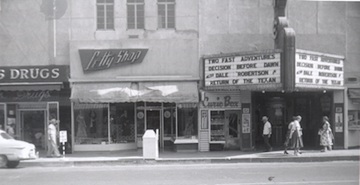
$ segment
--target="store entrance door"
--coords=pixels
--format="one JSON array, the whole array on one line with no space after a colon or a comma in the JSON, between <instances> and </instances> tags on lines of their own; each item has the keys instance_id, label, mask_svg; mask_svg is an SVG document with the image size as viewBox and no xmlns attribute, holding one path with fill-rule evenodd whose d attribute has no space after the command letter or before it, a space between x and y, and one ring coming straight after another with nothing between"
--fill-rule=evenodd
<instances>
[{"instance_id":1,"label":"store entrance door","mask_svg":"<svg viewBox=\"0 0 360 185\"><path fill-rule=\"evenodd\" d=\"M159 144L160 148L163 148L163 143L161 122L161 118L160 114L161 112L160 110L156 110L152 109L150 110L146 110L146 130L151 129L153 129L155 133L158 128L159 134Z\"/></svg>"},{"instance_id":2,"label":"store entrance door","mask_svg":"<svg viewBox=\"0 0 360 185\"><path fill-rule=\"evenodd\" d=\"M226 141L225 148L228 149L239 150L240 148L240 129L238 125L239 125L240 121L240 110L227 110L229 111L225 111L225 116L226 120L225 127L229 129L225 131L226 135Z\"/></svg>"},{"instance_id":3,"label":"store entrance door","mask_svg":"<svg viewBox=\"0 0 360 185\"><path fill-rule=\"evenodd\" d=\"M20 113L20 124L21 124L20 128L23 128L20 130L20 134L21 140L23 140L32 143L37 147L35 148L44 149L46 148L46 131L47 125L45 124L46 122L46 111L44 110L21 110Z\"/></svg>"}]
</instances>

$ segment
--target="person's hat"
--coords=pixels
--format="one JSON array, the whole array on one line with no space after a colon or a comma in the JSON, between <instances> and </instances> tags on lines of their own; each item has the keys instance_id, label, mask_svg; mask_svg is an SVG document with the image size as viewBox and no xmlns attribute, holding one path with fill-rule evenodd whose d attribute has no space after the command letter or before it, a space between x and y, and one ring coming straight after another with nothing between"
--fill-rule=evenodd
<instances>
[{"instance_id":1,"label":"person's hat","mask_svg":"<svg viewBox=\"0 0 360 185\"><path fill-rule=\"evenodd\" d=\"M268 117L267 116L263 116L262 119L263 120L268 120Z\"/></svg>"},{"instance_id":2,"label":"person's hat","mask_svg":"<svg viewBox=\"0 0 360 185\"><path fill-rule=\"evenodd\" d=\"M57 120L53 118L53 119L50 120L49 123L55 123L53 124L60 122L58 121Z\"/></svg>"},{"instance_id":3,"label":"person's hat","mask_svg":"<svg viewBox=\"0 0 360 185\"><path fill-rule=\"evenodd\" d=\"M323 119L327 121L329 121L329 118L326 116L324 116Z\"/></svg>"},{"instance_id":4,"label":"person's hat","mask_svg":"<svg viewBox=\"0 0 360 185\"><path fill-rule=\"evenodd\" d=\"M296 117L297 120L299 120L303 118L299 115L297 116Z\"/></svg>"}]
</instances>

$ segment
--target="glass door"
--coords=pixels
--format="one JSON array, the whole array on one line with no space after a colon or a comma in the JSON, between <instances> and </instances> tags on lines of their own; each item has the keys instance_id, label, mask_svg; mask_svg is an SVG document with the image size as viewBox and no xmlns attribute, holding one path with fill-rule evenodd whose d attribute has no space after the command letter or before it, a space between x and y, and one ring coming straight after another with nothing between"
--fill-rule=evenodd
<instances>
[{"instance_id":1,"label":"glass door","mask_svg":"<svg viewBox=\"0 0 360 185\"><path fill-rule=\"evenodd\" d=\"M163 126L162 124L163 130L163 137L164 149L172 150L173 148L173 142L175 141L176 137L176 104L174 103L164 103L163 112Z\"/></svg>"},{"instance_id":2,"label":"glass door","mask_svg":"<svg viewBox=\"0 0 360 185\"><path fill-rule=\"evenodd\" d=\"M38 148L45 149L46 143L46 131L45 110L21 110L20 113L20 117L21 131L20 136L22 141L23 140L32 143Z\"/></svg>"},{"instance_id":3,"label":"glass door","mask_svg":"<svg viewBox=\"0 0 360 185\"><path fill-rule=\"evenodd\" d=\"M151 110L146 110L146 129L153 129L155 133L158 128L159 134L159 142L161 149L162 147L162 137L161 123L161 119L160 115L161 111L159 110L149 109Z\"/></svg>"}]
</instances>

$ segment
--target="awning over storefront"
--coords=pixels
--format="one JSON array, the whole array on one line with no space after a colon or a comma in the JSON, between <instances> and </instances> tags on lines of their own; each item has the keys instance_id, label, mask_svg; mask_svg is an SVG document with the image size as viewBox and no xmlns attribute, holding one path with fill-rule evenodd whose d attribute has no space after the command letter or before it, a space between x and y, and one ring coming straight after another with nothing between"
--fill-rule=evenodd
<instances>
[{"instance_id":1,"label":"awning over storefront","mask_svg":"<svg viewBox=\"0 0 360 185\"><path fill-rule=\"evenodd\" d=\"M348 90L348 94L349 98L354 99L360 99L360 88L349 88Z\"/></svg>"},{"instance_id":2,"label":"awning over storefront","mask_svg":"<svg viewBox=\"0 0 360 185\"><path fill-rule=\"evenodd\" d=\"M74 83L72 86L71 100L84 103L100 103L133 102L137 102L141 101L148 102L170 102L177 103L198 102L198 90L196 82L111 82L105 83Z\"/></svg>"},{"instance_id":3,"label":"awning over storefront","mask_svg":"<svg viewBox=\"0 0 360 185\"><path fill-rule=\"evenodd\" d=\"M0 91L47 91L60 91L62 86L62 84L29 84L27 85L0 85Z\"/></svg>"}]
</instances>

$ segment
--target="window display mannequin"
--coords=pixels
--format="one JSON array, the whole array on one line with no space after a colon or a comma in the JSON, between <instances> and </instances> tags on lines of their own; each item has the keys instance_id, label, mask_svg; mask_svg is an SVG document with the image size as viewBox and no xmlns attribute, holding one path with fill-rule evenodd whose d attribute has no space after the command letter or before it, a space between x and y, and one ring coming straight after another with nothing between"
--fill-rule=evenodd
<instances>
[{"instance_id":1,"label":"window display mannequin","mask_svg":"<svg viewBox=\"0 0 360 185\"><path fill-rule=\"evenodd\" d=\"M77 124L77 132L76 137L79 138L85 138L87 137L86 126L85 120L83 114L82 110L81 112L80 110L79 113L76 118Z\"/></svg>"},{"instance_id":2,"label":"window display mannequin","mask_svg":"<svg viewBox=\"0 0 360 185\"><path fill-rule=\"evenodd\" d=\"M92 134L96 133L96 116L97 118L96 112L92 110L89 114L90 120L90 133Z\"/></svg>"}]
</instances>

